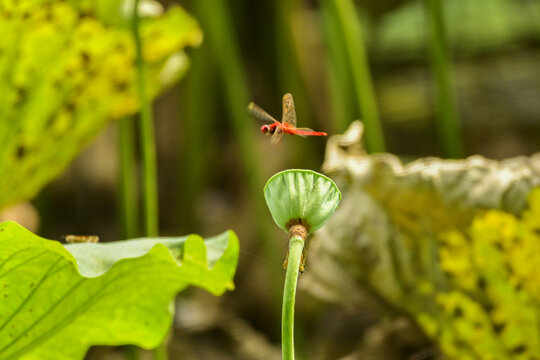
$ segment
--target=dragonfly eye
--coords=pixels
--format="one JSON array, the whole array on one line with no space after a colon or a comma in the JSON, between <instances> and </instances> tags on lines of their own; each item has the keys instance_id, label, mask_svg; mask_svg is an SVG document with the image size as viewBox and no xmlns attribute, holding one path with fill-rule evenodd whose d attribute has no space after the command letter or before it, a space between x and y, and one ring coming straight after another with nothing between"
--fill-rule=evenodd
<instances>
[{"instance_id":1,"label":"dragonfly eye","mask_svg":"<svg viewBox=\"0 0 540 360\"><path fill-rule=\"evenodd\" d=\"M263 134L267 134L270 130L270 127L267 125L262 125L260 129Z\"/></svg>"}]
</instances>

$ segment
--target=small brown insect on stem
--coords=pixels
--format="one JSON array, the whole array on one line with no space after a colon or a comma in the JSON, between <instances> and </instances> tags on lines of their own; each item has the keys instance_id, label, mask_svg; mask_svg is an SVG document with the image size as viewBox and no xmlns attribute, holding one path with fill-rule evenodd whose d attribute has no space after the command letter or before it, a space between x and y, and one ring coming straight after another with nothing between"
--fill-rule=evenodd
<instances>
[{"instance_id":1,"label":"small brown insect on stem","mask_svg":"<svg viewBox=\"0 0 540 360\"><path fill-rule=\"evenodd\" d=\"M96 243L99 241L99 237L95 235L66 235L62 237L66 240L67 243Z\"/></svg>"}]
</instances>

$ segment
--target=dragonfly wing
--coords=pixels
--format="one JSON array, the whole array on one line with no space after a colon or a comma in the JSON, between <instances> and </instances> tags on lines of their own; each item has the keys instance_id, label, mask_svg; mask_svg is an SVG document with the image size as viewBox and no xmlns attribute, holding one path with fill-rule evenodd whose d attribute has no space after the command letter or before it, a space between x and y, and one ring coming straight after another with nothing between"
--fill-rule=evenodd
<instances>
[{"instance_id":1,"label":"dragonfly wing","mask_svg":"<svg viewBox=\"0 0 540 360\"><path fill-rule=\"evenodd\" d=\"M306 137L308 136L310 132L314 132L315 131L311 129L306 127L302 127L304 128L296 128L294 129L295 135L297 135L302 137Z\"/></svg>"},{"instance_id":2,"label":"dragonfly wing","mask_svg":"<svg viewBox=\"0 0 540 360\"><path fill-rule=\"evenodd\" d=\"M249 114L264 122L269 122L267 123L275 122L279 122L275 119L269 114L264 110L254 103L252 101L248 106L248 110Z\"/></svg>"},{"instance_id":3,"label":"dragonfly wing","mask_svg":"<svg viewBox=\"0 0 540 360\"><path fill-rule=\"evenodd\" d=\"M274 133L271 138L271 144L275 146L275 145L279 144L284 133L283 129L279 126L277 126Z\"/></svg>"},{"instance_id":4,"label":"dragonfly wing","mask_svg":"<svg viewBox=\"0 0 540 360\"><path fill-rule=\"evenodd\" d=\"M297 126L296 125L296 115L294 103L292 94L288 93L284 95L283 100L283 109L282 122L288 124L293 127Z\"/></svg>"},{"instance_id":5,"label":"dragonfly wing","mask_svg":"<svg viewBox=\"0 0 540 360\"><path fill-rule=\"evenodd\" d=\"M315 132L314 130L306 127L301 127L303 128L296 128L294 129L300 131L305 132Z\"/></svg>"}]
</instances>

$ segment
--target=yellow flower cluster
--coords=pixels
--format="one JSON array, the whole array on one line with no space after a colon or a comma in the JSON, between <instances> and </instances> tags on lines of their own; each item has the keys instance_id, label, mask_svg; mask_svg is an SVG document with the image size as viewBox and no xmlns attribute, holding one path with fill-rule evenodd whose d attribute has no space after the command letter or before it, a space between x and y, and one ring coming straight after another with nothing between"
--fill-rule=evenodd
<instances>
[{"instance_id":1,"label":"yellow flower cluster","mask_svg":"<svg viewBox=\"0 0 540 360\"><path fill-rule=\"evenodd\" d=\"M437 339L445 353L452 359L520 359L527 360L540 358L540 278L537 274L540 265L540 189L536 189L529 196L529 208L519 217L496 210L487 211L475 218L468 233L453 231L442 236L439 251L440 265L448 280L447 290L436 294L435 301L440 318L422 314L416 318L429 335Z\"/></svg>"}]
</instances>

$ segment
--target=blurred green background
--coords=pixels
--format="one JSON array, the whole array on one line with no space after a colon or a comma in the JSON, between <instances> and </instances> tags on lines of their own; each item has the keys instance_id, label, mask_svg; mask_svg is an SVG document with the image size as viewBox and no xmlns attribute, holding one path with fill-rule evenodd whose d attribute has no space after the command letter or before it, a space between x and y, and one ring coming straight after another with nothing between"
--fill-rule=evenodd
<instances>
[{"instance_id":1,"label":"blurred green background","mask_svg":"<svg viewBox=\"0 0 540 360\"><path fill-rule=\"evenodd\" d=\"M179 4L193 17L202 31L203 41L186 41L189 69L178 83L175 78L157 87L151 94L161 93L153 103L157 149L160 235L198 234L208 236L230 228L239 234L242 251L234 291L217 300L194 290L177 301L178 320L170 334L169 350L173 359L279 359L279 301L284 273L280 267L285 253L285 236L275 227L263 202L262 188L271 174L289 168L321 169L327 139L287 137L277 148L259 131L260 123L247 115L246 106L252 100L278 119L281 115L281 96L288 91L294 95L299 125L340 135L354 119L364 120L366 145L369 152L392 152L405 161L428 156L462 158L476 153L494 159L534 154L540 139L540 0L413 0L227 1L194 0L190 1L162 1L163 9ZM119 135L127 130L113 120L96 136L79 140L80 145L90 145L30 202L7 209L1 218L15 218L47 238L59 239L66 234L98 234L102 242L126 238L120 210L119 173ZM305 359L362 358L345 356L370 321L369 311L354 320L347 316L347 310L326 307L319 299L298 295L298 357ZM401 359L439 358L440 352L421 336L412 348L403 350ZM136 106L124 111L100 113L101 118L135 122ZM122 357L123 349L94 348L87 358L104 359ZM334 339L335 329L355 322L350 338ZM89 13L106 24L108 13L112 19L117 7ZM164 38L175 39L177 28L158 28ZM79 4L83 13L85 1L56 1L63 4ZM143 40L147 46L156 40L150 31ZM132 231L140 235L143 225L137 220ZM41 160L37 167L47 167L55 158ZM140 172L140 164L136 163L132 173L136 181ZM26 31L24 26L11 28L11 35ZM52 32L50 36L69 38L69 34ZM5 95L19 91L3 85ZM11 114L3 107L4 121L15 121L4 114ZM133 143L135 154L141 153L139 143ZM73 46L88 40L74 38ZM32 1L23 1L32 13ZM319 327L314 327L312 319L319 318ZM63 114L51 110L53 119ZM105 78L118 71L114 66ZM2 19L9 25L10 17L6 15ZM139 204L142 199L134 198L132 204ZM61 21L63 16L45 21ZM99 40L107 43L107 33ZM105 55L103 62L115 60Z\"/></svg>"}]
</instances>

